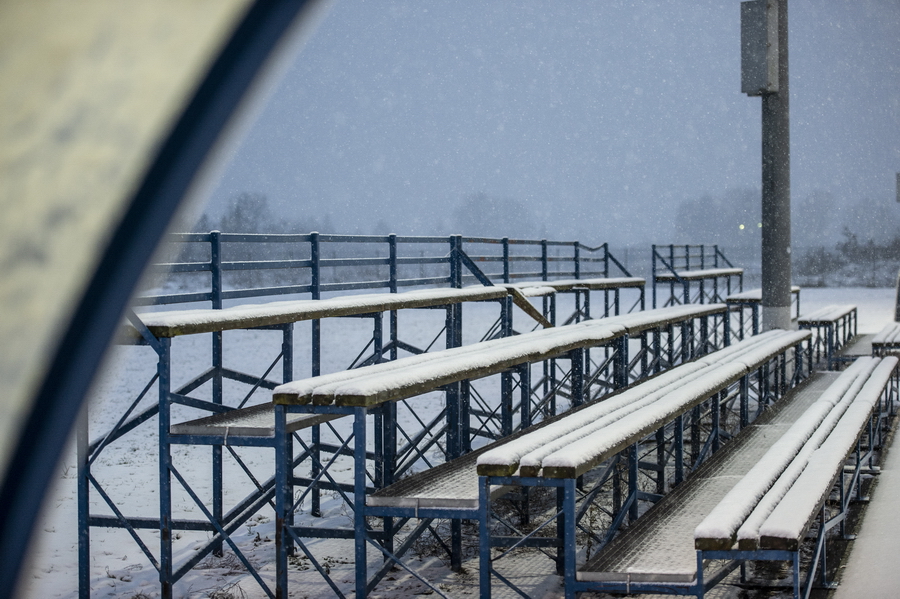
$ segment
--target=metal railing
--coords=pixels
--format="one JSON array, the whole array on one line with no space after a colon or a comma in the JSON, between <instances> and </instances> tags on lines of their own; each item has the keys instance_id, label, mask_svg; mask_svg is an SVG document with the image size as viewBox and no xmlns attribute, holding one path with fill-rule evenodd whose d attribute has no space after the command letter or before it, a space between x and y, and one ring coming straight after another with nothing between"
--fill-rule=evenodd
<instances>
[{"instance_id":1,"label":"metal railing","mask_svg":"<svg viewBox=\"0 0 900 599\"><path fill-rule=\"evenodd\" d=\"M156 277L157 291L139 295L134 302L138 306L210 301L213 308L221 308L225 300L292 294L309 294L313 300L328 292L379 289L397 292L401 287L442 286L458 287L479 282L477 274L463 267L466 262L475 263L492 283L507 283L523 280L546 280L570 278L608 277L612 268L623 276L632 275L610 252L607 243L592 248L578 241L562 241L452 236L445 237L308 234L236 234L213 231L209 233L183 233L170 235L166 240L165 261L153 265L149 271Z\"/></svg>"}]
</instances>

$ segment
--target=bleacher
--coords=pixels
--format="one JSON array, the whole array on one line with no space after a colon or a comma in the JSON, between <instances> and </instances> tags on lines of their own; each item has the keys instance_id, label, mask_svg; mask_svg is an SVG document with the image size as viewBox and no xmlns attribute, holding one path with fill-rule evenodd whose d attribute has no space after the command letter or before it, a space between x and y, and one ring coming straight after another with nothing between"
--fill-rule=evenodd
<instances>
[{"instance_id":1,"label":"bleacher","mask_svg":"<svg viewBox=\"0 0 900 599\"><path fill-rule=\"evenodd\" d=\"M575 270L550 273L549 242L540 242L542 272L512 272L509 240L502 240L503 258L464 253L461 238L450 238L449 277L418 279L450 285L404 292L394 236L388 292L321 298L321 288L365 290L371 283L322 283L321 272L312 278L311 298L224 307L221 281L213 308L132 313L119 339L149 346L157 353L157 375L111 430L83 449L86 482L97 455L155 416L159 429L161 515L158 519L125 515L108 500L116 515L81 513L82 556L86 558L91 526L160 530L159 573L165 590L206 557L228 546L267 595L287 595L290 584L289 556L300 551L336 595L348 590L310 550L310 539L342 539L353 544L354 586L358 598L376 589L398 565L438 593L408 558L422 536L433 535L455 571L462 568L463 521L479 522L480 593L487 598L498 583L522 593L504 572L503 558L518 547L538 548L551 557L570 597L581 591L704 593L747 559L792 559L798 587L800 546L855 447L854 487L879 438L883 419L894 404L896 359L856 362L842 374L813 373L814 363L837 368L849 362L840 353L856 331L855 306L830 306L798 318L801 330L745 335L742 310L760 304L759 291L741 292L742 275L716 247L684 246L684 265L676 261L678 245L654 251L654 306L658 284L671 290L663 308L644 310L644 279L609 276L609 263L619 264L605 249L603 273L580 271L577 244ZM224 368L223 332L268 329L280 333L280 348L261 377ZM348 317L373 323L370 338L346 371L321 372L321 321ZM243 464L254 490L228 508L222 500L222 456L243 447L272 449L271 478L257 480ZM275 508L275 588L243 554L231 536L268 504ZM173 339L194 335L212 335L212 367L172 389ZM213 448L213 501L200 498L172 462L171 448L177 445ZM715 536L723 524L701 524L751 495L763 496L760 505L772 506L772 522ZM397 314L413 310L442 310L444 328L422 348L402 340ZM495 323L463 345L463 307L486 302L500 308ZM308 501L312 517L320 516L324 491L346 508L350 526L296 521L297 510ZM311 376L297 379L294 372L294 325L311 321ZM184 487L205 519L177 519L172 504L173 485ZM205 531L209 539L188 555L174 551L178 530ZM523 523L543 521L536 529L516 530L494 509L498 502L514 505ZM251 387L241 403L226 406L220 390L225 379ZM889 353L900 334L886 329L872 346L875 353ZM767 451L781 457L782 470L759 474ZM141 412L135 408L155 383L159 400ZM766 496L743 489L766 480L775 491ZM556 494L555 510L536 500L543 488ZM811 514L799 527L779 514L798 511ZM565 294L573 313L557 318L557 299ZM842 513L821 520L820 533L842 523ZM707 559L729 559L728 567L705 572ZM445 542L433 524L449 519L449 538ZM480 264L503 261L503 273L485 272ZM624 312L620 295L627 290L638 298ZM586 513L596 520L597 501L603 501L601 523L585 524ZM211 382L212 401L194 394ZM326 261L317 249L310 265L320 269ZM381 553L381 564L372 570L371 550ZM390 317L389 343L384 343L384 316ZM527 320L512 326L516 306ZM272 401L259 402L256 391L270 392ZM281 381L268 376L281 361ZM603 293L602 310L591 293ZM471 246L500 240L471 239ZM247 289L233 297L252 297ZM443 336L444 348L432 347Z\"/></svg>"}]
</instances>

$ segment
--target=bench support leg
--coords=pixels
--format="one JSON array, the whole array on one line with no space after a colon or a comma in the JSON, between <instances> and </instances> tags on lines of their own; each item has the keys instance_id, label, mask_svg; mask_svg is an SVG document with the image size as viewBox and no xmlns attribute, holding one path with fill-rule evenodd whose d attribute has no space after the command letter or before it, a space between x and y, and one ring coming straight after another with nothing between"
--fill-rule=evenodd
<instances>
[{"instance_id":1,"label":"bench support leg","mask_svg":"<svg viewBox=\"0 0 900 599\"><path fill-rule=\"evenodd\" d=\"M172 538L171 467L171 452L168 438L170 422L170 400L169 396L171 381L171 343L169 339L160 339L159 360L159 412L158 416L160 441L159 447L160 521L160 578L162 599L171 599L173 595Z\"/></svg>"},{"instance_id":2,"label":"bench support leg","mask_svg":"<svg viewBox=\"0 0 900 599\"><path fill-rule=\"evenodd\" d=\"M575 589L576 575L576 526L576 491L574 479L566 479L563 488L563 512L562 516L564 528L563 544L564 548L564 582L566 599L575 599L576 593Z\"/></svg>"},{"instance_id":3,"label":"bench support leg","mask_svg":"<svg viewBox=\"0 0 900 599\"><path fill-rule=\"evenodd\" d=\"M354 507L353 521L354 525L355 549L354 553L356 598L361 599L367 596L367 556L366 548L367 538L365 506L366 498L366 408L356 408L354 415Z\"/></svg>"},{"instance_id":4,"label":"bench support leg","mask_svg":"<svg viewBox=\"0 0 900 599\"><path fill-rule=\"evenodd\" d=\"M489 484L486 476L479 476L479 593L481 598L489 599L491 595L491 572L492 562L491 557L489 524L490 504Z\"/></svg>"}]
</instances>

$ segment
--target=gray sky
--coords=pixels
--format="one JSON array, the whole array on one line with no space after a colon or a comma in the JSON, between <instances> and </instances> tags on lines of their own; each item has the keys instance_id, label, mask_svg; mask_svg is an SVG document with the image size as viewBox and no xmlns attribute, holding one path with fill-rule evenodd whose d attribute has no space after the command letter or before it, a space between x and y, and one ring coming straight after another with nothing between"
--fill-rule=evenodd
<instances>
[{"instance_id":1,"label":"gray sky","mask_svg":"<svg viewBox=\"0 0 900 599\"><path fill-rule=\"evenodd\" d=\"M240 192L265 194L271 207L288 219L330 216L338 232L370 232L380 218L399 234L450 233L454 209L474 193L523 203L551 238L604 242L670 242L677 204L707 194L723 198L727 189L760 187L760 99L740 95L739 1L622 2L381 1L337 0L295 62L236 155L211 200L213 214ZM900 4L894 0L790 0L790 32L792 148L792 195L795 202L817 189L831 192L841 205L865 200L894 203L894 173L900 169Z\"/></svg>"}]
</instances>

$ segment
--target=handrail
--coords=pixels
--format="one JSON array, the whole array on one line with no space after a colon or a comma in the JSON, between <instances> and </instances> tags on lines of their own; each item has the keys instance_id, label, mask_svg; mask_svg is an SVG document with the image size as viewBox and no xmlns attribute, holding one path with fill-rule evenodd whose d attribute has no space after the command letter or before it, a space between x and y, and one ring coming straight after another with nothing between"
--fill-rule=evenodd
<instances>
[{"instance_id":1,"label":"handrail","mask_svg":"<svg viewBox=\"0 0 900 599\"><path fill-rule=\"evenodd\" d=\"M497 284L528 278L547 280L563 278L609 277L611 264L626 277L633 276L610 251L607 243L591 247L579 241L454 236L425 236L268 233L228 233L213 231L207 233L171 233L164 238L168 256L147 271L164 278L161 287L135 298L136 306L210 301L213 308L221 308L223 300L293 294L309 294L314 300L326 291L379 289L395 292L401 287L430 286L462 286L464 279L471 283L469 269L462 273L455 247L475 263L498 264L484 275Z\"/></svg>"}]
</instances>

